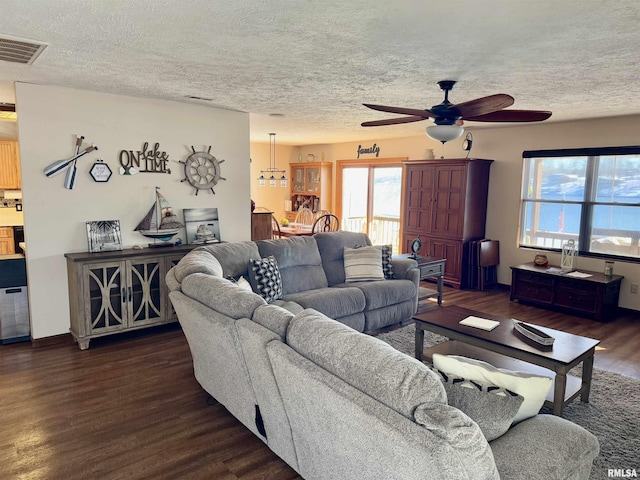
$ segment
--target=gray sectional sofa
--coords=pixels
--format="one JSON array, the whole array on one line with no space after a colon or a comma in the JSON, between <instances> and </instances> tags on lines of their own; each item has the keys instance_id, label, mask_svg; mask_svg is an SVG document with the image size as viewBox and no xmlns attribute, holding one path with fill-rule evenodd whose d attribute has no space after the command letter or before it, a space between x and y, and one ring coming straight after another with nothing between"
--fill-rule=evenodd
<instances>
[{"instance_id":1,"label":"gray sectional sofa","mask_svg":"<svg viewBox=\"0 0 640 480\"><path fill-rule=\"evenodd\" d=\"M243 256L277 252L279 240L258 245L246 242L205 247L192 251L166 275L171 297L192 354L195 375L201 386L305 479L528 479L588 479L592 463L599 450L597 439L582 428L558 417L541 414L523 421L489 443L477 423L449 404L440 378L424 364L361 332L379 327L383 312L404 317L403 295L395 292L402 287L392 282L408 282L417 290L417 280L380 280L377 289L389 282L390 290L383 294L397 309L382 305L379 295L382 290L364 293L364 310L335 316L347 321L340 322L308 306L321 300L308 298L300 288L315 286L307 267L318 267L317 259L296 257L291 251L282 253L283 298L269 304L260 296L224 278L247 270ZM355 310L357 292L341 293L356 287L340 282L338 254L321 259L323 268L331 268L336 277L314 290L339 313L340 301L330 297L335 294ZM340 233L282 242L288 246L334 240L338 246L351 236ZM397 271L410 277L416 265L399 266ZM415 310L415 298L410 299L409 317ZM286 282L296 279L297 287L286 287ZM318 251L339 251L324 245ZM368 297L375 298L378 303L368 304Z\"/></svg>"}]
</instances>

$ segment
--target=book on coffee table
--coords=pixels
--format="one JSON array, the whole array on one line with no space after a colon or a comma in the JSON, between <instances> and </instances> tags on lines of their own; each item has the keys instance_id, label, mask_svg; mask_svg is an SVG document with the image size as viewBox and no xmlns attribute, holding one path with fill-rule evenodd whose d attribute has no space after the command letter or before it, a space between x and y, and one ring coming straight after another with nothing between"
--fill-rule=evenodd
<instances>
[{"instance_id":1,"label":"book on coffee table","mask_svg":"<svg viewBox=\"0 0 640 480\"><path fill-rule=\"evenodd\" d=\"M474 316L469 316L459 322L462 325L478 328L483 330L490 331L497 327L501 322Z\"/></svg>"}]
</instances>

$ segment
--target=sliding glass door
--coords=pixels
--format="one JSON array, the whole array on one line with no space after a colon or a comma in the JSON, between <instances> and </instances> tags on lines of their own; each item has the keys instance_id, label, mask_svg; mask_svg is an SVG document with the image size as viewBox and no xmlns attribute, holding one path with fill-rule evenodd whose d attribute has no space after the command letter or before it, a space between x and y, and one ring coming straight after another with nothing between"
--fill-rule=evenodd
<instances>
[{"instance_id":1,"label":"sliding glass door","mask_svg":"<svg viewBox=\"0 0 640 480\"><path fill-rule=\"evenodd\" d=\"M373 244L380 245L392 244L394 253L399 253L399 240L401 201L402 167L398 160L392 162L357 162L349 163L349 161L338 162L337 173L341 195L337 198L343 230L367 233Z\"/></svg>"}]
</instances>

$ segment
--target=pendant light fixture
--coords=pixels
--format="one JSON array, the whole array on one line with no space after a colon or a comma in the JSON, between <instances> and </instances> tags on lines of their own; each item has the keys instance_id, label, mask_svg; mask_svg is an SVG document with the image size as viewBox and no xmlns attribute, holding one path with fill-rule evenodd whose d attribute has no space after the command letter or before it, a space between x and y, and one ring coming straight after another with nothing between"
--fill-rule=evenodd
<instances>
[{"instance_id":1,"label":"pendant light fixture","mask_svg":"<svg viewBox=\"0 0 640 480\"><path fill-rule=\"evenodd\" d=\"M270 144L270 159L269 168L260 171L261 174L258 180L261 187L265 186L267 179L270 187L276 187L279 180L279 182L281 187L287 187L287 182L286 171L277 168L276 163L276 154L275 133L269 133L270 139L269 146Z\"/></svg>"}]
</instances>

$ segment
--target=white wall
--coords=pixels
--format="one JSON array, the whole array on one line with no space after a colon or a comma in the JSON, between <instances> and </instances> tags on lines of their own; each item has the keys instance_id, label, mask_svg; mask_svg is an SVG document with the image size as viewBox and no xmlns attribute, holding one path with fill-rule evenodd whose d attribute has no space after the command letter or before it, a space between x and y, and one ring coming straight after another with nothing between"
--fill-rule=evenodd
<instances>
[{"instance_id":1,"label":"white wall","mask_svg":"<svg viewBox=\"0 0 640 480\"><path fill-rule=\"evenodd\" d=\"M486 237L501 241L501 262L498 273L499 283L511 284L511 273L510 266L532 261L536 251L517 248L517 236L522 165L522 152L526 150L640 145L640 115L633 116L552 123L526 124L515 126L484 128L465 127L467 132L472 132L474 139L471 157L494 159L491 167ZM314 153L317 158L323 151L327 161L357 158L358 145L368 148L375 143L380 149L379 158L404 157L411 159L422 159L425 149L433 149L436 158L461 158L466 154L461 145L464 137L443 145L423 135L397 139L383 139L379 141L352 142L329 145L312 145L301 147L303 158L308 153ZM640 283L640 266L636 263L615 261L614 274L624 275L619 306L640 311L640 295L630 293L630 283ZM577 266L587 270L600 271L604 270L604 260L580 257ZM559 264L561 255L549 254L551 263ZM374 158L374 154L365 154L362 158ZM335 200L335 184L332 190Z\"/></svg>"},{"instance_id":2,"label":"white wall","mask_svg":"<svg viewBox=\"0 0 640 480\"><path fill-rule=\"evenodd\" d=\"M154 187L158 185L180 219L184 208L218 207L222 239L229 241L250 239L249 130L249 114L212 109L202 106L19 83L16 87L27 257L32 338L40 338L68 332L70 323L65 252L87 251L85 221L118 219L121 224L124 247L150 242L133 230L154 202ZM195 189L179 180L184 179L183 166L177 161L186 159L193 147L199 151L211 145L211 154L224 161L220 167L224 178L215 189L216 195L204 190L195 197ZM172 174L142 173L132 176L121 176L118 172L120 150L140 150L145 142L160 144L160 150L168 152ZM74 191L63 188L64 173L47 179L42 169L56 160L67 158L73 154L76 133L85 135L85 144L95 143L99 150L78 159L78 177ZM95 183L89 174L89 169L96 159L103 159L114 173L108 183ZM184 229L178 236L185 240Z\"/></svg>"}]
</instances>

